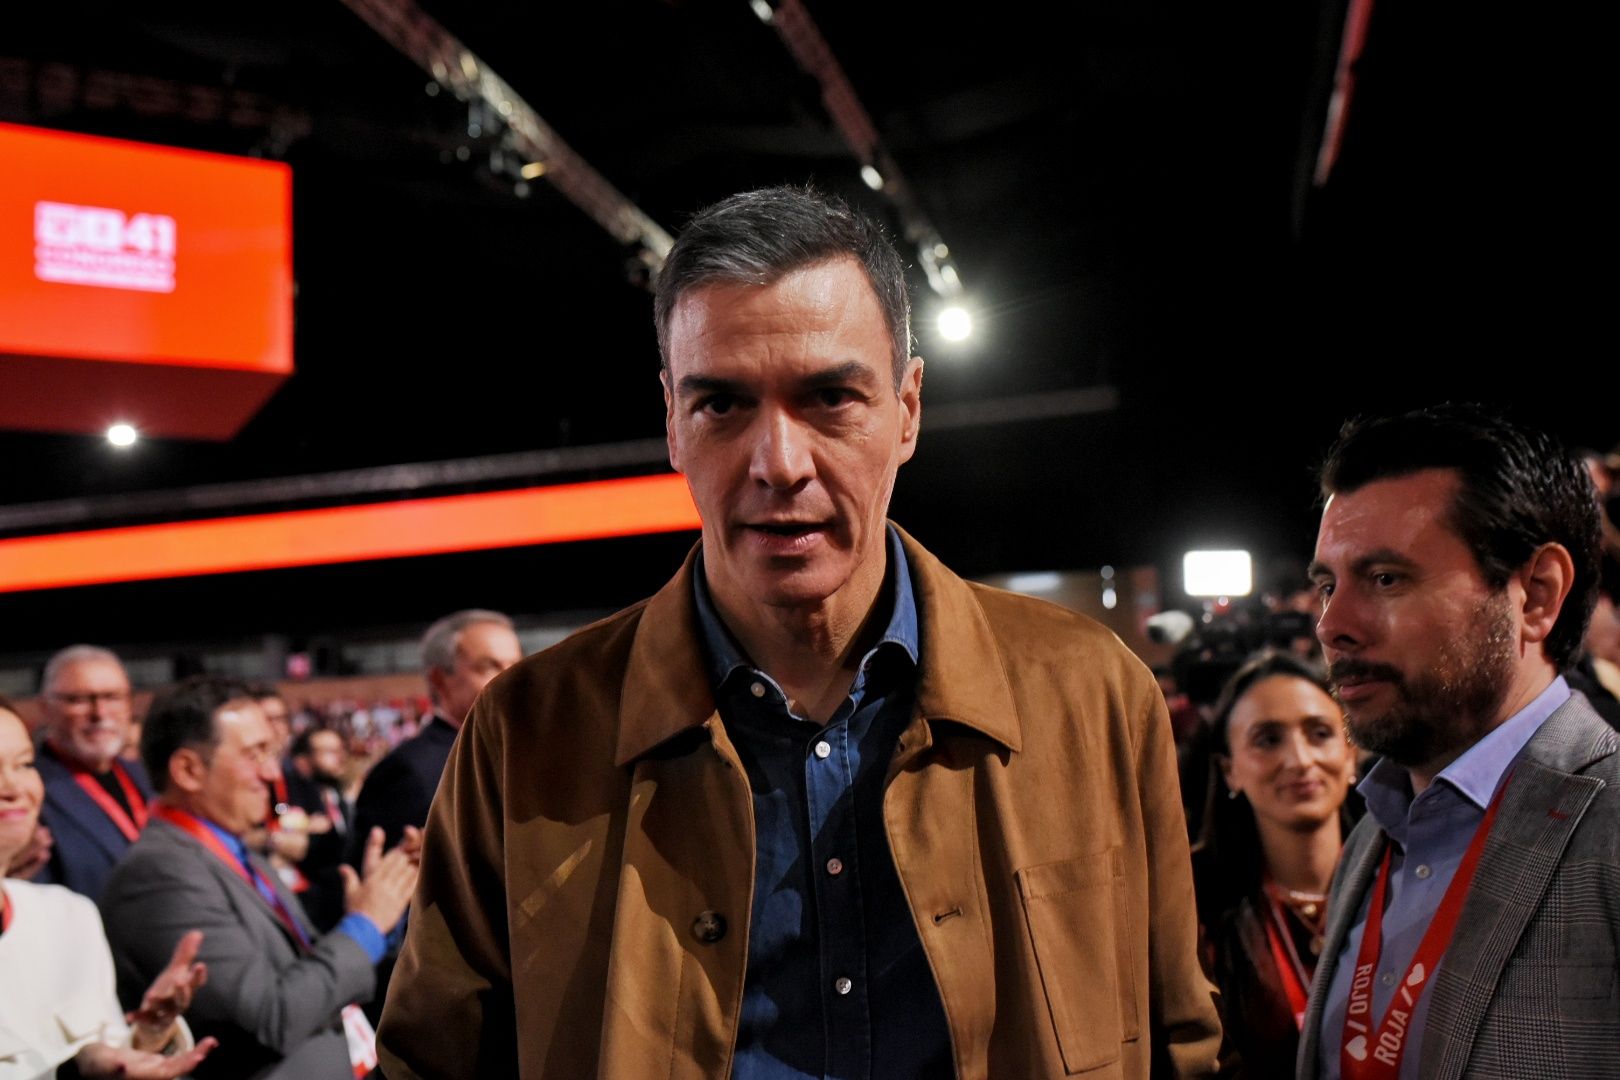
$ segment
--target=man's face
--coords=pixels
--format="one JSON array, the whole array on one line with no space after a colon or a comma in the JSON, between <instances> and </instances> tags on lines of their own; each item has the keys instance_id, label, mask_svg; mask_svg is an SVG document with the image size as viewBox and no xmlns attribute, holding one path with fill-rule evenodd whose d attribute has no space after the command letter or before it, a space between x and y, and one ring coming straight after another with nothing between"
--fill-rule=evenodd
<instances>
[{"instance_id":1,"label":"man's face","mask_svg":"<svg viewBox=\"0 0 1620 1080\"><path fill-rule=\"evenodd\" d=\"M130 683L120 663L109 659L84 659L63 664L41 697L51 744L61 753L96 771L104 771L124 747L129 736L131 721Z\"/></svg>"},{"instance_id":2,"label":"man's face","mask_svg":"<svg viewBox=\"0 0 1620 1080\"><path fill-rule=\"evenodd\" d=\"M1402 477L1372 482L1353 492L1333 495L1325 508L1311 572L1324 600L1317 629L1336 695L1345 709L1347 730L1355 744L1413 769L1450 760L1491 728L1512 684L1520 641L1520 621L1507 589L1493 590L1486 584L1468 547L1448 524L1459 481L1453 469L1430 469Z\"/></svg>"},{"instance_id":3,"label":"man's face","mask_svg":"<svg viewBox=\"0 0 1620 1080\"><path fill-rule=\"evenodd\" d=\"M284 754L291 735L289 711L284 701L278 696L269 696L257 700L272 730L273 749L278 756Z\"/></svg>"},{"instance_id":4,"label":"man's face","mask_svg":"<svg viewBox=\"0 0 1620 1080\"><path fill-rule=\"evenodd\" d=\"M214 727L219 743L210 751L198 750L204 761L195 803L197 811L230 832L240 834L264 821L269 812L271 785L279 774L279 764L274 749L274 735L259 703L249 698L225 703L214 715Z\"/></svg>"},{"instance_id":5,"label":"man's face","mask_svg":"<svg viewBox=\"0 0 1620 1080\"><path fill-rule=\"evenodd\" d=\"M912 358L897 390L894 385L890 336L879 303L857 259L841 257L794 270L767 286L716 284L696 288L678 300L669 323L665 380L669 460L686 477L702 520L705 569L709 585L724 602L753 601L773 606L819 607L853 584L850 596L874 595L884 573L885 518L898 467L915 452L923 361Z\"/></svg>"},{"instance_id":6,"label":"man's face","mask_svg":"<svg viewBox=\"0 0 1620 1080\"><path fill-rule=\"evenodd\" d=\"M341 784L347 767L348 755L342 736L333 730L312 733L309 739L309 756L313 777L329 784Z\"/></svg>"},{"instance_id":7,"label":"man's face","mask_svg":"<svg viewBox=\"0 0 1620 1080\"><path fill-rule=\"evenodd\" d=\"M460 725L469 713L478 695L495 676L522 659L521 645L512 629L497 623L482 622L469 624L459 635L451 668L447 670L434 668L427 676L435 692L438 706L444 718L453 724Z\"/></svg>"}]
</instances>

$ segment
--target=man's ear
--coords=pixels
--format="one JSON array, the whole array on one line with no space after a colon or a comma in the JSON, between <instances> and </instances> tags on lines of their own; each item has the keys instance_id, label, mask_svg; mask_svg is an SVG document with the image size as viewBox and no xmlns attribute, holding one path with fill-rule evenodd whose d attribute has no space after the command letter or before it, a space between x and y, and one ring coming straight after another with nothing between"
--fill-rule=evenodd
<instances>
[{"instance_id":1,"label":"man's ear","mask_svg":"<svg viewBox=\"0 0 1620 1080\"><path fill-rule=\"evenodd\" d=\"M1521 611L1523 640L1533 644L1543 644L1551 633L1573 587L1575 572L1572 556L1562 544L1546 543L1537 549L1515 575L1525 594Z\"/></svg>"},{"instance_id":2,"label":"man's ear","mask_svg":"<svg viewBox=\"0 0 1620 1080\"><path fill-rule=\"evenodd\" d=\"M904 415L902 421L900 463L909 461L915 451L920 428L921 398L924 364L922 357L912 357L907 363L899 384L898 393Z\"/></svg>"},{"instance_id":3,"label":"man's ear","mask_svg":"<svg viewBox=\"0 0 1620 1080\"><path fill-rule=\"evenodd\" d=\"M678 473L682 472L679 460L679 452L674 419L674 401L668 369L666 365L660 369L660 380L662 388L666 413L665 417L667 452L672 469Z\"/></svg>"},{"instance_id":4,"label":"man's ear","mask_svg":"<svg viewBox=\"0 0 1620 1080\"><path fill-rule=\"evenodd\" d=\"M208 769L208 763L200 751L194 747L181 747L172 754L168 763L168 777L171 788L190 794L196 793L203 787Z\"/></svg>"},{"instance_id":5,"label":"man's ear","mask_svg":"<svg viewBox=\"0 0 1620 1080\"><path fill-rule=\"evenodd\" d=\"M445 682L448 674L441 668L436 666L428 668L425 674L425 680L428 684L430 691L430 699L436 706L445 700Z\"/></svg>"}]
</instances>

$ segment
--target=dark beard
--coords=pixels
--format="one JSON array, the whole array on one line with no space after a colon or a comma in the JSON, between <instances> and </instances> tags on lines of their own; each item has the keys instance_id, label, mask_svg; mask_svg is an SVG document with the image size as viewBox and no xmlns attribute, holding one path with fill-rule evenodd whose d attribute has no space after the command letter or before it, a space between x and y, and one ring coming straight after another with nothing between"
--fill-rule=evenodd
<instances>
[{"instance_id":1,"label":"dark beard","mask_svg":"<svg viewBox=\"0 0 1620 1080\"><path fill-rule=\"evenodd\" d=\"M1357 714L1354 706L1345 706L1345 730L1356 747L1382 756L1404 767L1416 769L1449 763L1485 734L1510 689L1514 662L1515 628L1505 591L1481 601L1463 634L1445 644L1433 668L1407 677L1393 666L1343 658L1331 667L1330 680L1335 685L1348 678L1376 678L1388 681L1396 693L1397 703L1380 715Z\"/></svg>"}]
</instances>

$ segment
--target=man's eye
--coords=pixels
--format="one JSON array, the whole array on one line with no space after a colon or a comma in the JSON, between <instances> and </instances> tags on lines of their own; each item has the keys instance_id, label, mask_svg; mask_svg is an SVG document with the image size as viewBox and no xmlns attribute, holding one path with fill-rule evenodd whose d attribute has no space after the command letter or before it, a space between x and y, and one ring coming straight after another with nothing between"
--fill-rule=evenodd
<instances>
[{"instance_id":1,"label":"man's eye","mask_svg":"<svg viewBox=\"0 0 1620 1080\"><path fill-rule=\"evenodd\" d=\"M1400 575L1393 572L1384 571L1372 574L1373 582L1381 588L1388 588L1398 583L1400 579Z\"/></svg>"},{"instance_id":2,"label":"man's eye","mask_svg":"<svg viewBox=\"0 0 1620 1080\"><path fill-rule=\"evenodd\" d=\"M853 392L844 388L826 388L816 391L816 397L818 404L828 408L835 408L854 400Z\"/></svg>"},{"instance_id":3,"label":"man's eye","mask_svg":"<svg viewBox=\"0 0 1620 1080\"><path fill-rule=\"evenodd\" d=\"M725 415L732 411L736 403L735 398L727 394L712 394L698 401L698 411L720 416Z\"/></svg>"},{"instance_id":4,"label":"man's eye","mask_svg":"<svg viewBox=\"0 0 1620 1080\"><path fill-rule=\"evenodd\" d=\"M1318 599L1324 602L1333 595L1334 587L1332 581L1321 581L1316 584L1315 588Z\"/></svg>"}]
</instances>

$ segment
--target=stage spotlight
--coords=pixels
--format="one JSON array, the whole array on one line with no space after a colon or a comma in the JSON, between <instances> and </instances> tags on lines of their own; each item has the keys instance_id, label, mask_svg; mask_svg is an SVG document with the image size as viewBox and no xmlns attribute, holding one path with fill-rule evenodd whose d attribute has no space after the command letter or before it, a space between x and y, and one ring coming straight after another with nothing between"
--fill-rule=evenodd
<instances>
[{"instance_id":1,"label":"stage spotlight","mask_svg":"<svg viewBox=\"0 0 1620 1080\"><path fill-rule=\"evenodd\" d=\"M951 305L941 310L937 317L937 328L941 337L948 341L959 342L966 340L973 332L973 322L970 314L966 309L958 305Z\"/></svg>"},{"instance_id":2,"label":"stage spotlight","mask_svg":"<svg viewBox=\"0 0 1620 1080\"><path fill-rule=\"evenodd\" d=\"M880 191L884 186L884 180L880 172L870 164L861 166L860 175L862 180L871 190Z\"/></svg>"},{"instance_id":3,"label":"stage spotlight","mask_svg":"<svg viewBox=\"0 0 1620 1080\"><path fill-rule=\"evenodd\" d=\"M136 443L139 437L137 429L129 423L120 422L110 426L106 433L106 438L113 446L121 449L130 447Z\"/></svg>"},{"instance_id":4,"label":"stage spotlight","mask_svg":"<svg viewBox=\"0 0 1620 1080\"><path fill-rule=\"evenodd\" d=\"M1204 597L1238 597L1250 595L1252 588L1252 560L1249 552L1241 550L1189 551L1183 559L1184 587L1186 595Z\"/></svg>"}]
</instances>

